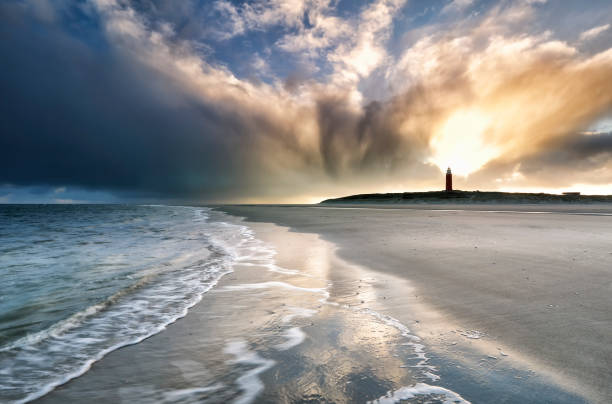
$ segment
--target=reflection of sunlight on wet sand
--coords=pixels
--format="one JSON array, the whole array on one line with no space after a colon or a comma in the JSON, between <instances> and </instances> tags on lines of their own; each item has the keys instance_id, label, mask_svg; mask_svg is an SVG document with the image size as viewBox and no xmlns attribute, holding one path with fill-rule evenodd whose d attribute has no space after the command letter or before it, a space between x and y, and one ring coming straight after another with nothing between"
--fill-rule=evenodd
<instances>
[{"instance_id":1,"label":"reflection of sunlight on wet sand","mask_svg":"<svg viewBox=\"0 0 612 404\"><path fill-rule=\"evenodd\" d=\"M299 268L303 272L284 281L299 286L296 292L316 289L323 282L328 286L329 300L317 306L318 314L311 319L317 327L292 328L300 331L300 342L309 339L317 343L299 345L300 360L305 372L299 376L303 380L319 380L316 386L304 386L302 381L299 390L306 388L314 395L320 394L328 399L342 400L343 395L350 394L345 389L357 391L364 388L372 395L372 389L378 389L373 398L380 397L401 386L411 386L424 381L430 382L439 379L434 368L430 366L419 340L405 326L393 319L369 310L369 304L379 299L375 278L370 271L363 276L357 276L356 268L342 260L336 254L336 247L331 243L320 239L318 235L294 233L278 226L257 224L255 228L258 238L276 246L275 265L281 268ZM308 295L296 300L294 294L289 302L293 309L306 310ZM329 373L334 374L333 383L320 381L329 377ZM290 314L285 316L283 322L287 322ZM250 288L256 285L236 286Z\"/></svg>"},{"instance_id":2,"label":"reflection of sunlight on wet sand","mask_svg":"<svg viewBox=\"0 0 612 404\"><path fill-rule=\"evenodd\" d=\"M278 226L258 224L256 227L256 236L265 241L276 248L276 254L274 258L279 267L292 269L299 268L301 274L306 275L314 279L326 281L330 270L331 260L334 251L331 244L322 240L315 234L294 233ZM308 281L308 280L297 277L294 281Z\"/></svg>"},{"instance_id":3,"label":"reflection of sunlight on wet sand","mask_svg":"<svg viewBox=\"0 0 612 404\"><path fill-rule=\"evenodd\" d=\"M305 397L342 401L366 394L371 398L405 396L417 391L408 389L423 383L445 385L427 358L426 351L472 374L483 374L501 369L535 370L560 385L576 391L571 382L484 334L469 332L443 313L434 310L420 299L418 290L407 280L351 264L338 257L335 245L314 234L292 232L285 228L270 224L250 223L257 238L274 247L273 264L246 266L249 276L225 288L229 290L242 290L256 298L244 308L253 313L250 317L255 331L249 341L254 350L270 349L291 354L292 361L277 360L277 365L265 373L285 380L275 387L281 396L291 400ZM425 348L414 334L418 334L424 340Z\"/></svg>"}]
</instances>

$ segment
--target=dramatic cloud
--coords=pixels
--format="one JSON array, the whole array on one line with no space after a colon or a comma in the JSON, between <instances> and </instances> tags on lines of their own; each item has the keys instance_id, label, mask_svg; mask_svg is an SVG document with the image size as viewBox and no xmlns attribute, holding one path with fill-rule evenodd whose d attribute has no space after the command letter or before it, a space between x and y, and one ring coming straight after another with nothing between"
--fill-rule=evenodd
<instances>
[{"instance_id":1,"label":"dramatic cloud","mask_svg":"<svg viewBox=\"0 0 612 404\"><path fill-rule=\"evenodd\" d=\"M572 41L556 37L554 27L535 24L550 5L543 1L505 1L492 4L476 1L446 1L410 4L403 0L376 0L347 10L330 0L232 2L220 0L202 5L189 1L176 8L166 1L136 2L113 0L93 0L84 2L8 1L0 4L0 51L3 67L0 78L0 182L15 187L45 186L60 200L65 189L104 190L125 197L184 199L208 201L309 201L321 197L356 192L440 188L442 170L451 164L462 187L476 189L563 188L581 184L600 188L612 183L612 134L593 131L591 126L612 114L612 48L581 48L583 42L603 34L609 26L578 29ZM596 5L599 14L612 16L612 6Z\"/></svg>"}]
</instances>

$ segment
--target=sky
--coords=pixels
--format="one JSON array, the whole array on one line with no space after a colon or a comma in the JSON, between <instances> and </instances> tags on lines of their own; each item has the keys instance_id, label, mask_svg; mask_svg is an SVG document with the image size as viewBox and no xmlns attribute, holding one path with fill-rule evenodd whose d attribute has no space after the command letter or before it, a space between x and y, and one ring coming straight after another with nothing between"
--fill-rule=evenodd
<instances>
[{"instance_id":1,"label":"sky","mask_svg":"<svg viewBox=\"0 0 612 404\"><path fill-rule=\"evenodd\" d=\"M0 203L51 203L161 201L273 203L313 203L325 198L357 193L443 190L446 167L453 169L455 189L542 192L580 191L587 194L612 194L612 2L605 0L574 1L570 0L362 0L3 0L0 6Z\"/></svg>"}]
</instances>

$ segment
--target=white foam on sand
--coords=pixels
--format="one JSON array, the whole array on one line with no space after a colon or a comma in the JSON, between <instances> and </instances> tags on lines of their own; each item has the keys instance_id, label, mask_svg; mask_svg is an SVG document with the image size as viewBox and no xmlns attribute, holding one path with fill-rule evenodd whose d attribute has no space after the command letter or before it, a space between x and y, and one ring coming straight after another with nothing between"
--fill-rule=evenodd
<instances>
[{"instance_id":1,"label":"white foam on sand","mask_svg":"<svg viewBox=\"0 0 612 404\"><path fill-rule=\"evenodd\" d=\"M296 270L288 269L272 264L270 264L263 262L244 262L244 259L242 259L237 262L242 266L259 267L263 267L267 268L271 272L275 272L283 274L291 275L300 274L300 271Z\"/></svg>"},{"instance_id":2,"label":"white foam on sand","mask_svg":"<svg viewBox=\"0 0 612 404\"><path fill-rule=\"evenodd\" d=\"M248 284L233 285L225 286L222 290L240 290L259 289L263 289L275 287L282 288L299 291L314 293L320 293L326 295L328 295L326 288L309 288L299 287L285 282L275 281L267 281L269 282L264 282Z\"/></svg>"},{"instance_id":3,"label":"white foam on sand","mask_svg":"<svg viewBox=\"0 0 612 404\"><path fill-rule=\"evenodd\" d=\"M255 352L249 350L246 341L239 340L231 342L225 347L224 352L232 355L236 358L228 362L232 364L250 365L255 367L237 378L236 382L242 393L239 397L234 400L234 404L245 404L253 402L258 395L264 390L264 385L258 375L275 365L275 361L263 358Z\"/></svg>"},{"instance_id":4,"label":"white foam on sand","mask_svg":"<svg viewBox=\"0 0 612 404\"><path fill-rule=\"evenodd\" d=\"M247 284L231 285L226 286L218 290L218 292L237 290L258 290L270 288L282 288L302 292L319 294L321 297L318 301L323 304L338 305L337 303L329 301L330 293L329 295L328 287L324 288L308 288L296 286L289 283L278 281L266 281L268 282L263 282Z\"/></svg>"},{"instance_id":5,"label":"white foam on sand","mask_svg":"<svg viewBox=\"0 0 612 404\"><path fill-rule=\"evenodd\" d=\"M284 351L292 348L302 343L306 338L306 334L298 327L293 327L286 330L283 335L287 340L286 342L276 345L275 348L280 351Z\"/></svg>"},{"instance_id":6,"label":"white foam on sand","mask_svg":"<svg viewBox=\"0 0 612 404\"><path fill-rule=\"evenodd\" d=\"M422 397L430 396L441 399L443 404L469 404L471 403L460 396L460 395L450 390L444 388L423 383L418 383L413 386L407 387L403 387L394 391L390 391L384 396L370 402L368 403L385 404L394 404L406 400Z\"/></svg>"},{"instance_id":7,"label":"white foam on sand","mask_svg":"<svg viewBox=\"0 0 612 404\"><path fill-rule=\"evenodd\" d=\"M243 266L252 266L265 267L269 271L289 275L294 275L302 273L298 270L285 268L276 265L274 258L277 253L275 249L262 241L254 238L252 238L251 243L252 245L244 249L242 254L237 258L237 263Z\"/></svg>"},{"instance_id":8,"label":"white foam on sand","mask_svg":"<svg viewBox=\"0 0 612 404\"><path fill-rule=\"evenodd\" d=\"M401 345L403 345L411 347L419 361L416 365L412 365L409 367L422 369L422 374L433 381L439 380L439 376L435 374L436 368L433 366L428 364L429 359L428 359L424 350L424 346L421 342L420 338L412 334L408 328L398 320L390 316L382 314L370 309L360 309L360 312L370 315L378 319L384 323L395 328L400 331L401 335L409 341Z\"/></svg>"},{"instance_id":9,"label":"white foam on sand","mask_svg":"<svg viewBox=\"0 0 612 404\"><path fill-rule=\"evenodd\" d=\"M220 390L226 386L222 383L217 383L208 387L190 388L180 389L169 391L163 393L164 398L164 402L172 402L183 401L192 397L199 394L206 393L213 391Z\"/></svg>"}]
</instances>

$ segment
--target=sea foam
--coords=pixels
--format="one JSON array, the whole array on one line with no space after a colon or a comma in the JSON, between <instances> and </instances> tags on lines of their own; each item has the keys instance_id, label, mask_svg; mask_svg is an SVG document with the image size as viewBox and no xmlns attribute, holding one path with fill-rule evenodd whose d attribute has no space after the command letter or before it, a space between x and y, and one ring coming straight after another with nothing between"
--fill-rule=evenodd
<instances>
[{"instance_id":1,"label":"sea foam","mask_svg":"<svg viewBox=\"0 0 612 404\"><path fill-rule=\"evenodd\" d=\"M137 279L130 285L110 296L103 301L79 311L43 330L27 335L0 348L0 400L20 403L30 401L43 396L56 387L86 372L92 364L111 352L124 346L138 343L162 331L170 324L187 314L189 308L197 304L205 293L215 286L222 276L232 271L232 264L240 254L239 248L252 239L252 234L247 227L221 222L209 222L207 208L188 208L176 207L175 209L188 209L192 211L192 225L183 228L192 232L183 236L200 244L200 248L194 254L193 243L189 243L189 249L157 268L146 268L137 274Z\"/></svg>"}]
</instances>

